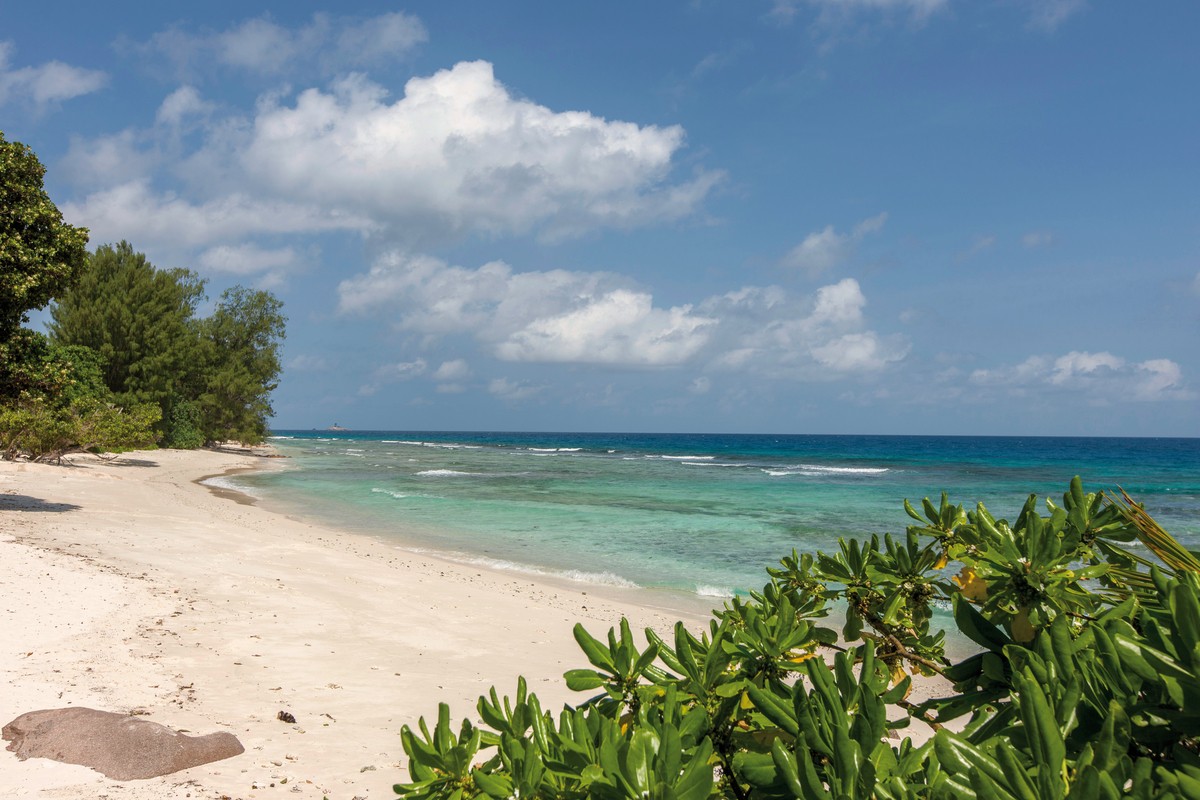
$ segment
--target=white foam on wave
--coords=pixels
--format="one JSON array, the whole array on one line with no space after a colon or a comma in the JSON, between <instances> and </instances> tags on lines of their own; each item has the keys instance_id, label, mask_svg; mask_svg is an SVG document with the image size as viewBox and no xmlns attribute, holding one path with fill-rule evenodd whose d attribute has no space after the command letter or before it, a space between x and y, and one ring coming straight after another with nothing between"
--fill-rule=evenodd
<instances>
[{"instance_id":1,"label":"white foam on wave","mask_svg":"<svg viewBox=\"0 0 1200 800\"><path fill-rule=\"evenodd\" d=\"M373 493L385 494L396 499L405 499L412 496L404 493L382 488L374 487L370 491Z\"/></svg>"},{"instance_id":2,"label":"white foam on wave","mask_svg":"<svg viewBox=\"0 0 1200 800\"><path fill-rule=\"evenodd\" d=\"M695 588L695 594L702 597L732 598L736 594L733 589L726 587L721 587L709 585L697 584Z\"/></svg>"},{"instance_id":3,"label":"white foam on wave","mask_svg":"<svg viewBox=\"0 0 1200 800\"><path fill-rule=\"evenodd\" d=\"M212 476L199 482L203 485L224 490L237 492L255 498L260 498L258 495L227 477L223 476Z\"/></svg>"},{"instance_id":4,"label":"white foam on wave","mask_svg":"<svg viewBox=\"0 0 1200 800\"><path fill-rule=\"evenodd\" d=\"M417 472L415 475L429 477L451 477L474 476L480 476L485 474L483 473L467 472L463 471L444 469L431 469Z\"/></svg>"},{"instance_id":5,"label":"white foam on wave","mask_svg":"<svg viewBox=\"0 0 1200 800\"><path fill-rule=\"evenodd\" d=\"M772 476L791 476L796 475L805 476L828 475L874 475L890 472L889 468L861 467L841 467L818 465L801 464L790 467L778 469L770 469L764 468L760 471Z\"/></svg>"},{"instance_id":6,"label":"white foam on wave","mask_svg":"<svg viewBox=\"0 0 1200 800\"><path fill-rule=\"evenodd\" d=\"M654 458L666 460L685 461L706 461L715 459L715 456L681 455L650 455L646 458Z\"/></svg>"},{"instance_id":7,"label":"white foam on wave","mask_svg":"<svg viewBox=\"0 0 1200 800\"><path fill-rule=\"evenodd\" d=\"M640 588L637 583L610 572L591 572L573 569L561 570L537 567L508 560L457 553L448 554L430 550L415 549L414 552L429 552L456 562L472 566L478 566L493 570L568 580L572 582L596 585L611 586L621 588Z\"/></svg>"},{"instance_id":8,"label":"white foam on wave","mask_svg":"<svg viewBox=\"0 0 1200 800\"><path fill-rule=\"evenodd\" d=\"M724 463L719 463L707 461L699 462L685 461L681 464L688 466L716 467L723 468L736 468L742 466L738 464Z\"/></svg>"},{"instance_id":9,"label":"white foam on wave","mask_svg":"<svg viewBox=\"0 0 1200 800\"><path fill-rule=\"evenodd\" d=\"M296 438L292 436L280 435L273 435L268 437L268 439L279 440L288 440Z\"/></svg>"}]
</instances>

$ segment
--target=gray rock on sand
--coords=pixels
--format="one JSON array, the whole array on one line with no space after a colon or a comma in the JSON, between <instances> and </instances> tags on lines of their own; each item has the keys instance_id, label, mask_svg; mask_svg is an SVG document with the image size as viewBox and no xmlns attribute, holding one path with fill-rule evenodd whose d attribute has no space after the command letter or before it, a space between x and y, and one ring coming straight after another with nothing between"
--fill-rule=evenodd
<instances>
[{"instance_id":1,"label":"gray rock on sand","mask_svg":"<svg viewBox=\"0 0 1200 800\"><path fill-rule=\"evenodd\" d=\"M200 736L188 736L156 723L126 715L80 707L32 711L21 715L3 727L1 736L12 743L6 748L22 760L32 757L40 757L88 767L116 780L132 780L156 777L241 754L245 749L233 733L221 732Z\"/></svg>"}]
</instances>

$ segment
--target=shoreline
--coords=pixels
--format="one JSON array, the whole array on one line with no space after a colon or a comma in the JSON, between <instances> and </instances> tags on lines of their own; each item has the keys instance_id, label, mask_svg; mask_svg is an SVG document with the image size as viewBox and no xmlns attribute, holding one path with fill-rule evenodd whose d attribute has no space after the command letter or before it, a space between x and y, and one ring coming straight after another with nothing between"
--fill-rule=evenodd
<instances>
[{"instance_id":1,"label":"shoreline","mask_svg":"<svg viewBox=\"0 0 1200 800\"><path fill-rule=\"evenodd\" d=\"M460 563L402 549L379 538L341 531L229 496L238 493L198 482L210 476L265 467L257 455L229 451L158 451L130 453L110 463L76 455L73 466L0 463L4 614L0 615L0 669L7 688L0 698L0 724L32 710L73 705L141 714L150 720L193 733L232 731L247 748L242 756L149 780L116 782L86 768L0 753L0 788L6 796L168 798L181 797L393 797L391 785L406 779L399 727L436 715L438 701L449 702L453 718L476 718L474 702L493 685L501 695L515 691L517 675L524 675L547 709L587 697L567 690L560 675L587 662L570 634L577 620L598 636L626 615L634 626L667 630L678 619L699 627L709 615L648 606L584 586ZM275 719L281 709L295 714L295 726Z\"/></svg>"}]
</instances>

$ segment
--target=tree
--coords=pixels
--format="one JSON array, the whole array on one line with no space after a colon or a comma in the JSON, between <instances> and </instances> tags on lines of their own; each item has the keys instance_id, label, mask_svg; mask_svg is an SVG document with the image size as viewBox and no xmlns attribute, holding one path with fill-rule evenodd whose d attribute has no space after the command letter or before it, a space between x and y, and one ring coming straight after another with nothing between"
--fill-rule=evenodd
<instances>
[{"instance_id":1,"label":"tree","mask_svg":"<svg viewBox=\"0 0 1200 800\"><path fill-rule=\"evenodd\" d=\"M204 281L188 269L158 269L127 242L99 247L73 287L51 309L50 333L56 343L90 347L99 354L102 378L119 405L154 404L160 411L159 430L163 445L174 447L198 447L208 442L232 439L255 444L265 437L271 410L270 397L280 371L279 348L285 325L281 302L270 293L236 286L224 292L210 318L196 318L196 308L204 298Z\"/></svg>"},{"instance_id":2,"label":"tree","mask_svg":"<svg viewBox=\"0 0 1200 800\"><path fill-rule=\"evenodd\" d=\"M22 327L30 309L40 308L67 292L86 265L88 230L68 225L43 189L44 168L29 148L17 142L7 142L0 131L0 454L9 459L22 454L37 460L57 459L70 450L114 450L153 445L152 427L160 415L156 408L137 404L126 410L116 406L100 372L102 358L87 346L63 346L50 341L45 335Z\"/></svg>"},{"instance_id":3,"label":"tree","mask_svg":"<svg viewBox=\"0 0 1200 800\"><path fill-rule=\"evenodd\" d=\"M268 421L273 412L269 396L276 386L281 367L279 355L280 343L285 336L286 319L281 313L282 303L269 292L236 286L224 292L214 313L199 326L207 352L204 387L199 399L202 424L206 437L211 441L234 440L251 444L261 442L269 432Z\"/></svg>"},{"instance_id":4,"label":"tree","mask_svg":"<svg viewBox=\"0 0 1200 800\"><path fill-rule=\"evenodd\" d=\"M199 337L193 314L204 295L204 282L193 272L181 269L159 270L125 240L116 245L99 246L76 282L52 307L49 331L55 343L88 346L99 354L103 379L119 405L150 403L159 407L165 417L178 397L193 397L198 393Z\"/></svg>"},{"instance_id":5,"label":"tree","mask_svg":"<svg viewBox=\"0 0 1200 800\"><path fill-rule=\"evenodd\" d=\"M59 295L73 282L85 263L88 230L64 223L60 212L43 189L44 168L30 149L19 142L8 142L0 131L0 348L8 342L28 318L28 310L42 307Z\"/></svg>"}]
</instances>

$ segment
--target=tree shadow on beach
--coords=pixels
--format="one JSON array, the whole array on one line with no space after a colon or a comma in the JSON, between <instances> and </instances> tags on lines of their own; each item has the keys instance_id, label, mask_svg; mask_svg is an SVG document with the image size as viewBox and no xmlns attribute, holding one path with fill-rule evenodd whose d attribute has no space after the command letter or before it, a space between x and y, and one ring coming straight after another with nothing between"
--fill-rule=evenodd
<instances>
[{"instance_id":1,"label":"tree shadow on beach","mask_svg":"<svg viewBox=\"0 0 1200 800\"><path fill-rule=\"evenodd\" d=\"M13 510L29 512L55 512L59 513L78 510L82 507L69 503L49 502L38 498L17 494L0 494L0 510Z\"/></svg>"},{"instance_id":2,"label":"tree shadow on beach","mask_svg":"<svg viewBox=\"0 0 1200 800\"><path fill-rule=\"evenodd\" d=\"M159 466L159 462L150 459L132 458L118 457L111 460L105 460L104 463L109 466L120 467L130 466L131 467L155 467Z\"/></svg>"}]
</instances>

